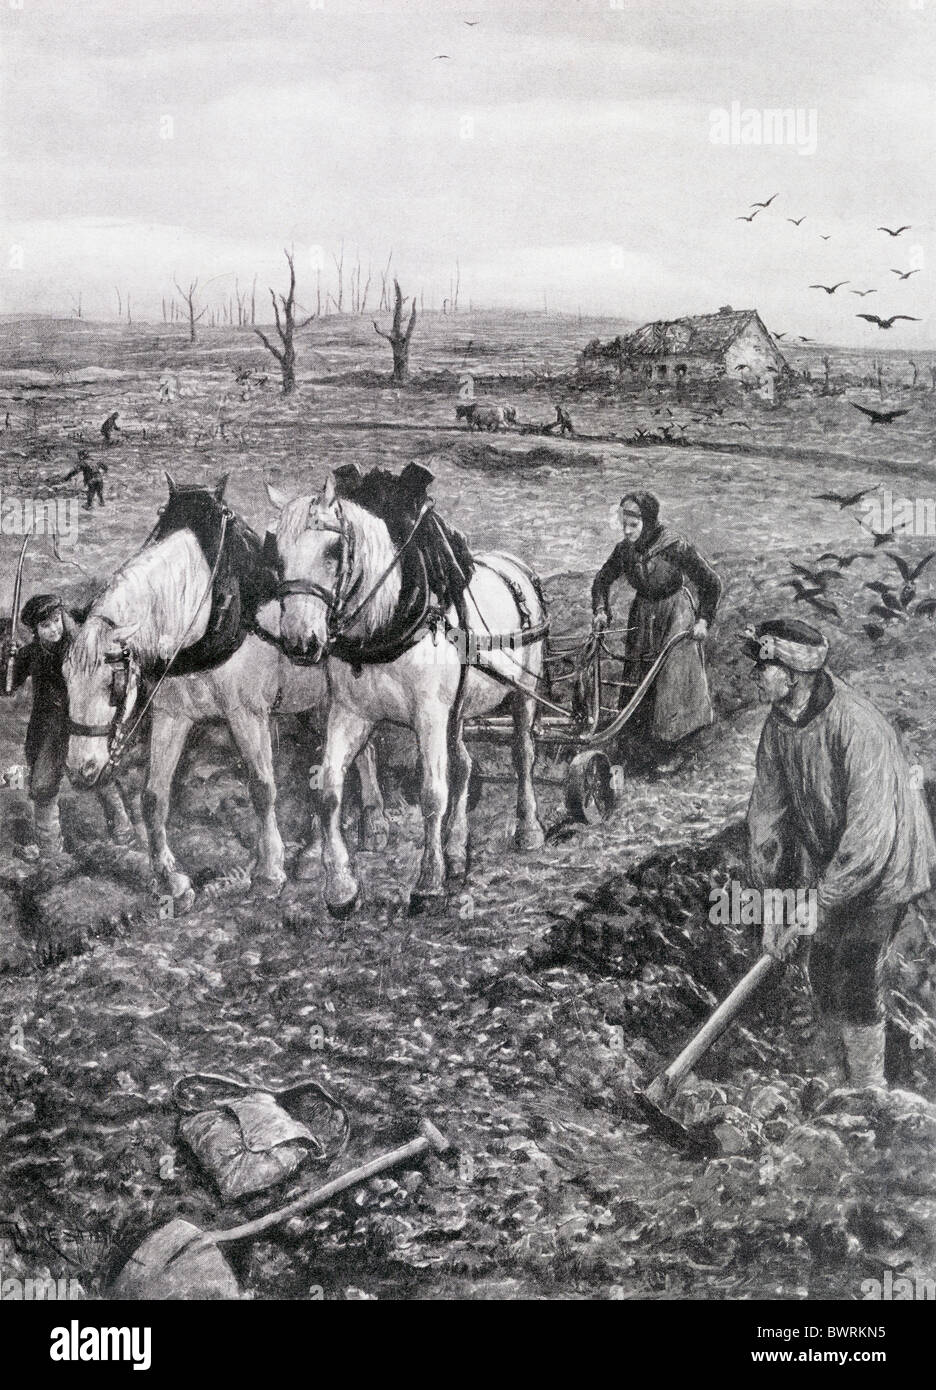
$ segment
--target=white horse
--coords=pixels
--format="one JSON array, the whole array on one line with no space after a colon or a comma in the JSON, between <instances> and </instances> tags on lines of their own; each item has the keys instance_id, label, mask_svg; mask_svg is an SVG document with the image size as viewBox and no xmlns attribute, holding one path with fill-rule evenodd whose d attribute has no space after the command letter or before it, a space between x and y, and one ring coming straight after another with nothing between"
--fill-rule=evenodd
<instances>
[{"instance_id":1,"label":"white horse","mask_svg":"<svg viewBox=\"0 0 936 1390\"><path fill-rule=\"evenodd\" d=\"M276 535L281 578L281 636L285 652L301 662L326 662L330 699L324 749L322 810L326 905L335 916L349 915L361 890L341 830L340 810L345 772L380 720L403 725L415 731L421 756L424 847L419 876L409 901L413 912L444 902L446 875L450 883L465 880L468 854L467 800L471 761L463 737L463 718L491 712L509 697L514 721L513 756L518 779L515 843L521 849L538 849L545 842L532 784L534 691L543 668L546 616L537 579L521 561L502 553L480 556L466 595L468 631L460 630L454 608L447 615L448 637L430 631L395 658L354 666L334 654L337 636L376 643L391 636L401 588L400 555L383 520L353 502L339 498L331 474L320 497L301 496L292 500L268 486L271 501L281 509ZM513 649L496 649L496 638L515 633ZM515 684L508 685L482 672L485 668Z\"/></svg>"},{"instance_id":2,"label":"white horse","mask_svg":"<svg viewBox=\"0 0 936 1390\"><path fill-rule=\"evenodd\" d=\"M179 651L186 652L205 636L212 616L212 568L194 531L184 526L149 542L116 573L94 602L67 655L63 670L68 689L70 728L67 768L73 784L85 787L105 783L113 769L113 736L130 728L144 678ZM246 766L252 803L259 820L259 835L252 873L278 890L285 883L284 849L275 814L276 791L270 734L270 713L312 713L323 724L328 689L322 668L299 668L282 654L277 644L248 632L232 655L211 669L165 678L154 697L147 773L142 805L154 873L184 912L191 906L195 894L167 844L166 827L172 779L192 724L223 717ZM359 760L363 806L361 830L364 848L377 848L386 841L386 824L373 751L367 746ZM167 473L171 505L191 506L193 519L214 508L220 518L225 479L213 490L177 487ZM230 531L222 534L224 546L238 544L237 558L244 568L263 568L262 544L249 528L229 513ZM279 605L271 600L257 611L257 624L278 639ZM299 877L308 873L319 826L313 811L310 842L300 855Z\"/></svg>"}]
</instances>

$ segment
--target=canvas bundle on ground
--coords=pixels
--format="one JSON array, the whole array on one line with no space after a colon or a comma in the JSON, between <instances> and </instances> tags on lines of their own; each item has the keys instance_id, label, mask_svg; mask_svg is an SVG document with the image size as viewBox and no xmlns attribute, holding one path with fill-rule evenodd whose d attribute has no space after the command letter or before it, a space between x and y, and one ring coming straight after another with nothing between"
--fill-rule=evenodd
<instances>
[{"instance_id":1,"label":"canvas bundle on ground","mask_svg":"<svg viewBox=\"0 0 936 1390\"><path fill-rule=\"evenodd\" d=\"M291 1177L302 1166L308 1163L327 1164L343 1151L348 1139L350 1124L346 1110L316 1081L305 1081L272 1093L222 1076L198 1074L181 1078L174 1087L173 1099L182 1117L179 1126L181 1136L214 1181L224 1201L235 1201L268 1189Z\"/></svg>"}]
</instances>

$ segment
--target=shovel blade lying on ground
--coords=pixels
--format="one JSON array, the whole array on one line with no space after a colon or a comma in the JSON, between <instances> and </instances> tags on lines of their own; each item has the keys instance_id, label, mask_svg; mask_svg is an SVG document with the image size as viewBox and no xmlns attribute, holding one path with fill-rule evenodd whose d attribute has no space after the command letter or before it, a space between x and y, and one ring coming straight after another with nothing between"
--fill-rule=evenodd
<instances>
[{"instance_id":1,"label":"shovel blade lying on ground","mask_svg":"<svg viewBox=\"0 0 936 1390\"><path fill-rule=\"evenodd\" d=\"M207 1300L227 1300L240 1298L240 1290L233 1272L218 1246L197 1227L182 1219L175 1219L152 1233L138 1248L127 1262L111 1289L111 1297L124 1300L181 1300L195 1297Z\"/></svg>"}]
</instances>

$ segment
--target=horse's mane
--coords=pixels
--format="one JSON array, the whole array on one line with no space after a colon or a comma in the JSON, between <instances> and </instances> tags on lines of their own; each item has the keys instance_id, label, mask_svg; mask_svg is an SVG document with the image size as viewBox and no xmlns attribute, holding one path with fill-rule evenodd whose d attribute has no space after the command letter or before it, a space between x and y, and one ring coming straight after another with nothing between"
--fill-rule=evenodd
<instances>
[{"instance_id":1,"label":"horse's mane","mask_svg":"<svg viewBox=\"0 0 936 1390\"><path fill-rule=\"evenodd\" d=\"M385 522L369 510L347 499L341 499L340 505L347 521L354 533L354 572L364 576L357 595L363 597L394 560L395 549ZM393 618L400 594L401 579L399 566L394 566L384 581L363 608L355 626L359 626L361 635L366 638L385 628ZM280 546L292 546L298 543L303 533L308 529L310 509L318 497L304 495L293 499L283 507L277 526L277 541Z\"/></svg>"},{"instance_id":2,"label":"horse's mane","mask_svg":"<svg viewBox=\"0 0 936 1390\"><path fill-rule=\"evenodd\" d=\"M71 651L75 668L87 674L103 660L110 640L111 624L141 624L127 642L144 665L166 659L160 644L166 633L178 630L179 617L192 603L191 583L198 552L210 567L216 562L221 535L221 524L225 509L213 491L200 487L174 487L145 546L118 569L102 592L97 597ZM226 588L238 591L240 602L232 618L249 620L274 593L274 579L266 565L261 540L242 519L228 511L224 551L216 577L215 591ZM174 563L167 565L164 547L176 540L179 551ZM197 552L190 549L193 537Z\"/></svg>"}]
</instances>

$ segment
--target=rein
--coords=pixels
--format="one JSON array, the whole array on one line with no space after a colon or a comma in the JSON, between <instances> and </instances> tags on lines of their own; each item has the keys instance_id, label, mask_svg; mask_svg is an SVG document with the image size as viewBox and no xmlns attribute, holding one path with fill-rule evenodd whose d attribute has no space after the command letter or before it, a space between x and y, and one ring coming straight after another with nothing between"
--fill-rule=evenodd
<instances>
[{"instance_id":1,"label":"rein","mask_svg":"<svg viewBox=\"0 0 936 1390\"><path fill-rule=\"evenodd\" d=\"M317 525L311 529L334 530L341 538L341 550L335 587L330 589L312 579L300 578L281 581L277 587L277 596L281 604L290 595L309 595L319 598L327 607L327 652L343 635L381 588L414 538L421 523L434 504L428 498L423 504L409 533L365 595L349 613L346 607L362 583L363 575L353 578L355 551L354 531L348 522L340 503L336 503L339 520L338 525Z\"/></svg>"}]
</instances>

